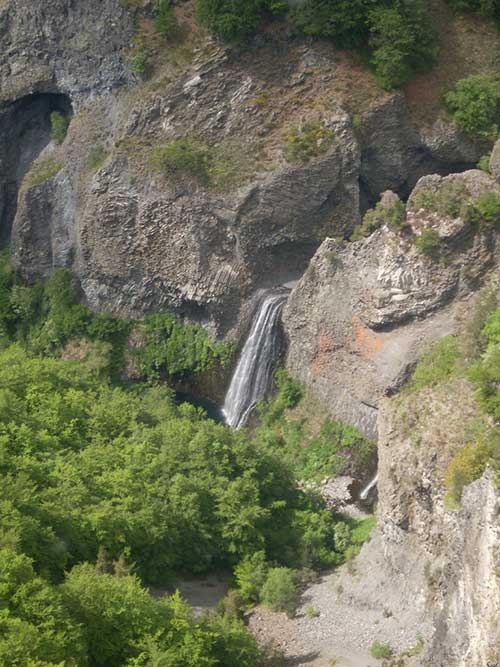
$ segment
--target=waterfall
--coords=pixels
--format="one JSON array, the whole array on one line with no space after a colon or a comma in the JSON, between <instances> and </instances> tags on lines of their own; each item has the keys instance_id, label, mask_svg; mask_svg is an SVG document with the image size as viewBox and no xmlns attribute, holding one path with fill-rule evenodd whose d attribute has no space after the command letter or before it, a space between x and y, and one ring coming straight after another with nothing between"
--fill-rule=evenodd
<instances>
[{"instance_id":1,"label":"waterfall","mask_svg":"<svg viewBox=\"0 0 500 667\"><path fill-rule=\"evenodd\" d=\"M366 500L368 497L371 491L376 485L378 481L378 473L369 484L364 488L359 496L361 500Z\"/></svg>"},{"instance_id":2,"label":"waterfall","mask_svg":"<svg viewBox=\"0 0 500 667\"><path fill-rule=\"evenodd\" d=\"M225 398L223 410L226 419L226 423L235 428L244 426L252 410L260 398L264 396L269 387L274 363L278 349L279 342L277 337L280 314L289 292L281 291L266 292L260 303L249 334L242 351Z\"/></svg>"}]
</instances>

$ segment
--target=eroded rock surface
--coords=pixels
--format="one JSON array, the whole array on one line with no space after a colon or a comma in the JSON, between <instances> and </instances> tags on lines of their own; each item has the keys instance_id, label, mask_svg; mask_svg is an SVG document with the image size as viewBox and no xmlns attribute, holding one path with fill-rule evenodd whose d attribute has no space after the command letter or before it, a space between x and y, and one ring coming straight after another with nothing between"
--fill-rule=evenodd
<instances>
[{"instance_id":1,"label":"eroded rock surface","mask_svg":"<svg viewBox=\"0 0 500 667\"><path fill-rule=\"evenodd\" d=\"M342 66L336 53L325 44L303 44L266 33L247 50L227 49L204 37L184 63L169 62L169 45L163 45L152 80L144 84L130 70L133 48L133 19L120 0L74 5L65 0L34 8L23 0L3 2L0 11L0 45L5 56L0 77L3 98L13 103L33 93L65 94L75 114L63 146L48 145L33 167L52 158L61 163L58 172L35 186L27 173L20 191L12 241L14 261L21 272L30 277L60 265L71 267L79 276L89 304L133 317L148 310L168 308L206 324L215 335L234 334L254 291L300 277L319 244L327 237L347 237L360 221L361 213L388 187L406 195L421 175L434 171L448 172L476 162L482 150L450 125L440 121L427 129L414 127L402 96L388 94L378 89L369 72L356 73L356 84L362 87L363 106L356 123L346 109ZM151 149L180 137L190 137L203 143L222 165L231 165L222 181L210 187L190 177L161 176L151 168ZM286 161L286 146L292 132L318 122L334 137L330 145L304 163Z\"/></svg>"},{"instance_id":2,"label":"eroded rock surface","mask_svg":"<svg viewBox=\"0 0 500 667\"><path fill-rule=\"evenodd\" d=\"M423 350L432 341L454 330L456 318L464 302L477 288L484 277L498 262L497 234L490 226L474 226L468 219L468 207L482 193L499 189L493 179L483 172L474 170L446 177L430 176L421 178L409 199L405 224L399 229L384 225L365 240L347 244L326 240L313 259L306 273L292 293L284 312L285 329L289 339L288 366L292 373L312 389L334 417L356 424L369 436L376 435L378 403L382 395L395 391L402 383ZM427 230L434 230L437 246L432 256L419 252L416 241Z\"/></svg>"}]
</instances>

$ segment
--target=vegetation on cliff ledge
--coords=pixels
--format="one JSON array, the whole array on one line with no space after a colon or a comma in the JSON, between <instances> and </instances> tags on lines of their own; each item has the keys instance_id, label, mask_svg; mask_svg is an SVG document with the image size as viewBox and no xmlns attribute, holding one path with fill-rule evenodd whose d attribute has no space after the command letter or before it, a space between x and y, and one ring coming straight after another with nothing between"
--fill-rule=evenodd
<instances>
[{"instance_id":1,"label":"vegetation on cliff ledge","mask_svg":"<svg viewBox=\"0 0 500 667\"><path fill-rule=\"evenodd\" d=\"M450 382L455 378L467 378L473 382L479 405L485 417L477 423L474 439L466 443L455 452L450 462L445 476L446 502L450 508L459 508L464 488L482 475L488 464L500 476L500 430L498 424L500 417L500 312L497 299L492 291L486 290L481 297L476 307L476 311L464 333L459 336L447 336L432 346L419 362L405 391L418 392Z\"/></svg>"}]
</instances>

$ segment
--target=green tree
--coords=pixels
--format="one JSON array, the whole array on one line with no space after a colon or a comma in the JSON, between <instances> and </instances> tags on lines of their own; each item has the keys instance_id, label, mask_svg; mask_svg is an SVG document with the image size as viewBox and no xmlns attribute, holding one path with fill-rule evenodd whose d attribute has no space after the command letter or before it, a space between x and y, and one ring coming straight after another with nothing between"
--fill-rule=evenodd
<instances>
[{"instance_id":1,"label":"green tree","mask_svg":"<svg viewBox=\"0 0 500 667\"><path fill-rule=\"evenodd\" d=\"M299 595L293 572L287 568L282 567L271 569L261 591L261 599L264 604L274 611L279 611L286 612L289 616L293 616L296 610L299 599Z\"/></svg>"},{"instance_id":2,"label":"green tree","mask_svg":"<svg viewBox=\"0 0 500 667\"><path fill-rule=\"evenodd\" d=\"M85 667L87 659L83 637L80 628L68 614L60 591L35 574L31 562L25 555L16 553L6 548L0 548L0 664L4 667L24 667L29 664L62 665Z\"/></svg>"},{"instance_id":3,"label":"green tree","mask_svg":"<svg viewBox=\"0 0 500 667\"><path fill-rule=\"evenodd\" d=\"M468 133L473 136L488 138L494 136L497 131L500 118L499 104L500 90L498 83L493 77L486 75L472 75L457 82L454 90L448 93L445 98L446 105L456 123Z\"/></svg>"}]
</instances>

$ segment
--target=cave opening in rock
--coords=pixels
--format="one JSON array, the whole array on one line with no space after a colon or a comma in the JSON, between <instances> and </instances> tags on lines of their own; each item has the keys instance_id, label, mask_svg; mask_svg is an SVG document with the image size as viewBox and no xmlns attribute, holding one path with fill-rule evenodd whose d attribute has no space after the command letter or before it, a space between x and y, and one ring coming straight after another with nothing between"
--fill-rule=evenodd
<instances>
[{"instance_id":1,"label":"cave opening in rock","mask_svg":"<svg viewBox=\"0 0 500 667\"><path fill-rule=\"evenodd\" d=\"M23 178L34 161L51 140L51 114L56 111L69 119L72 113L72 106L68 95L53 93L36 93L21 98L13 102L0 106L0 245L4 246L9 243L12 226L16 212L18 191Z\"/></svg>"},{"instance_id":2,"label":"cave opening in rock","mask_svg":"<svg viewBox=\"0 0 500 667\"><path fill-rule=\"evenodd\" d=\"M362 215L375 206L380 199L381 194L387 190L393 190L405 203L419 180L424 176L436 174L442 176L463 172L477 167L475 162L448 162L435 160L427 151L417 151L407 163L405 173L399 173L397 169L389 169L386 165L379 161L378 156L372 155L368 150L362 159L362 168L359 180L360 204L360 211Z\"/></svg>"}]
</instances>

